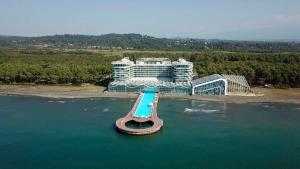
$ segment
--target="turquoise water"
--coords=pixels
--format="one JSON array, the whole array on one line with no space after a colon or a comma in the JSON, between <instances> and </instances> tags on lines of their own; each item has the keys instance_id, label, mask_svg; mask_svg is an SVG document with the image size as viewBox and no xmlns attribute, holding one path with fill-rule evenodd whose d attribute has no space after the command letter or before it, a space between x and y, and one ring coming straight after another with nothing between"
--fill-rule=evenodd
<instances>
[{"instance_id":1,"label":"turquoise water","mask_svg":"<svg viewBox=\"0 0 300 169\"><path fill-rule=\"evenodd\" d=\"M152 92L145 92L143 95L143 96L140 101L134 114L135 117L142 118L146 118L151 116L152 106L148 104L153 103L153 102L156 96L156 93Z\"/></svg>"},{"instance_id":2,"label":"turquoise water","mask_svg":"<svg viewBox=\"0 0 300 169\"><path fill-rule=\"evenodd\" d=\"M300 168L300 105L288 104L231 104L185 100L159 99L158 114L164 121L164 126L161 131L156 134L142 137L125 135L117 132L114 127L115 120L127 114L134 104L135 99L78 99L58 100L29 97L0 96L0 169L96 169L100 168L107 169L155 169L159 168L168 169L197 169L201 168L210 169L244 169L264 169L268 168L277 169L295 169Z\"/></svg>"}]
</instances>

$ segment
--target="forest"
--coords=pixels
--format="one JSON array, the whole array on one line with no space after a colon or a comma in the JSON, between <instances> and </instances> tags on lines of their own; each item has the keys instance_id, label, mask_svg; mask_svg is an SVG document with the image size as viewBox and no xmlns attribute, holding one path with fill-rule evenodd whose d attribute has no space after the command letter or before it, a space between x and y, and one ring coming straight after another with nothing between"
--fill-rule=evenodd
<instances>
[{"instance_id":1,"label":"forest","mask_svg":"<svg viewBox=\"0 0 300 169\"><path fill-rule=\"evenodd\" d=\"M0 83L5 84L25 83L48 84L72 84L91 83L105 86L110 81L111 69L111 62L125 57L129 57L133 60L142 57L166 57L176 61L179 58L184 58L194 63L194 68L198 75L200 77L216 73L223 74L231 74L244 75L252 86L259 85L271 84L276 87L284 88L295 87L300 87L300 53L282 52L258 53L260 52L233 52L215 51L193 52L168 52L162 51L140 52L120 52L102 51L54 49L2 49L0 52Z\"/></svg>"},{"instance_id":2,"label":"forest","mask_svg":"<svg viewBox=\"0 0 300 169\"><path fill-rule=\"evenodd\" d=\"M71 34L47 36L33 37L7 36L0 36L0 48L18 49L21 48L57 48L80 49L91 49L114 50L136 50L143 51L148 50L157 51L155 50L164 51L192 51L196 52L203 51L241 51L264 52L300 52L300 43L296 41L288 41L284 42L276 41L245 41L229 40L207 39L185 38L159 38L146 35L136 34L130 33L132 34L109 34L94 36L96 35L69 35Z\"/></svg>"}]
</instances>

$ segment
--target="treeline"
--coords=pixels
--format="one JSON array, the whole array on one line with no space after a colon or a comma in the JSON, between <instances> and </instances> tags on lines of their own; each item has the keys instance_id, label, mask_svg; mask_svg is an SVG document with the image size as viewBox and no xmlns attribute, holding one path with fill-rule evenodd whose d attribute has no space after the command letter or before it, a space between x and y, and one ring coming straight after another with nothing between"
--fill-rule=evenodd
<instances>
[{"instance_id":1,"label":"treeline","mask_svg":"<svg viewBox=\"0 0 300 169\"><path fill-rule=\"evenodd\" d=\"M294 52L300 52L300 42L274 42L252 41L217 40L196 39L186 38L185 39L179 38L158 38L150 36L131 33L133 34L108 34L96 36L92 35L69 35L71 34L50 36L30 37L6 36L0 36L0 48L60 48L85 49L87 48L113 50L152 50L175 51L241 51L264 52L281 52L285 51Z\"/></svg>"},{"instance_id":2,"label":"treeline","mask_svg":"<svg viewBox=\"0 0 300 169\"><path fill-rule=\"evenodd\" d=\"M277 87L300 87L300 53L260 53L238 52L212 52L190 53L185 52L181 53L159 53L139 52L137 53L125 53L124 55L134 60L141 57L167 57L172 60L176 60L179 58L184 58L194 63L194 68L197 73L199 77L201 77L217 73L220 74L229 74L244 75L248 81L252 85L260 85L271 84Z\"/></svg>"},{"instance_id":3,"label":"treeline","mask_svg":"<svg viewBox=\"0 0 300 169\"><path fill-rule=\"evenodd\" d=\"M277 87L300 87L300 53L264 53L242 52L124 52L99 52L101 53L79 50L46 50L0 50L0 83L33 83L56 84L61 84L70 83L74 84L87 83L94 83L106 86L110 79L111 71L111 62L120 59L124 56L129 57L133 60L142 57L167 57L174 61L180 58L184 58L194 63L194 68L200 77L216 73L221 74L229 74L244 75L251 85L260 85L271 84Z\"/></svg>"},{"instance_id":4,"label":"treeline","mask_svg":"<svg viewBox=\"0 0 300 169\"><path fill-rule=\"evenodd\" d=\"M101 83L109 77L111 73L111 61L119 59L121 58L119 56L111 55L107 56L107 55L81 51L32 51L14 50L5 51L1 50L0 53L0 83L4 83L8 84L15 83L26 83L59 84L63 84L70 83L74 84L87 83Z\"/></svg>"}]
</instances>

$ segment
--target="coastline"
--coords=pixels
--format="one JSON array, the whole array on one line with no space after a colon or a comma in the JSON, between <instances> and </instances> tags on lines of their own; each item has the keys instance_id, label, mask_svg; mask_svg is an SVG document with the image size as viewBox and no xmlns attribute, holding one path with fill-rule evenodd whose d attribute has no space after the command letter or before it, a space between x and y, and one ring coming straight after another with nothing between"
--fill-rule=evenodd
<instances>
[{"instance_id":1,"label":"coastline","mask_svg":"<svg viewBox=\"0 0 300 169\"><path fill-rule=\"evenodd\" d=\"M99 98L137 98L139 94L129 93L114 93L106 92L105 87L99 86L89 85L76 86L66 85L0 85L0 95L9 95L28 96L32 96L49 98L60 99ZM258 88L253 88L255 92L258 96L197 96L193 96L180 94L173 94L161 95L161 99L185 99L207 101L223 102L232 103L254 103L256 102L261 103L265 102L282 103L289 103L300 104L300 88L288 89L280 89Z\"/></svg>"}]
</instances>

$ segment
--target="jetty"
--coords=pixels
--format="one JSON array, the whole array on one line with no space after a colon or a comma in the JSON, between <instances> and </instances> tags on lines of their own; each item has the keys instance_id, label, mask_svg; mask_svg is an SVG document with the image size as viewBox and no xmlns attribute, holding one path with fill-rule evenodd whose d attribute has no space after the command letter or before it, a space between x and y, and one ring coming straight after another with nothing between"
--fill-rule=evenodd
<instances>
[{"instance_id":1,"label":"jetty","mask_svg":"<svg viewBox=\"0 0 300 169\"><path fill-rule=\"evenodd\" d=\"M143 91L139 96L134 105L127 115L117 120L115 124L117 129L121 132L128 134L135 135L146 135L154 133L159 131L163 125L163 120L160 119L157 114L157 108L159 96L159 92L147 91Z\"/></svg>"}]
</instances>

